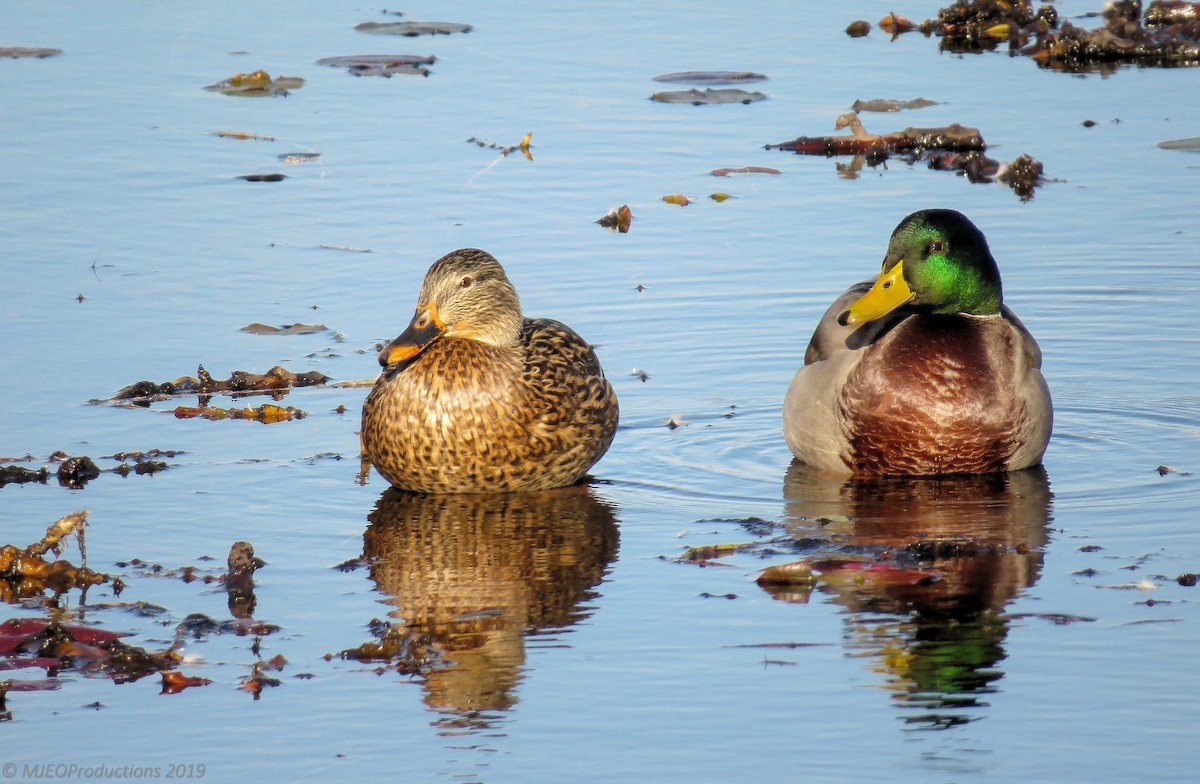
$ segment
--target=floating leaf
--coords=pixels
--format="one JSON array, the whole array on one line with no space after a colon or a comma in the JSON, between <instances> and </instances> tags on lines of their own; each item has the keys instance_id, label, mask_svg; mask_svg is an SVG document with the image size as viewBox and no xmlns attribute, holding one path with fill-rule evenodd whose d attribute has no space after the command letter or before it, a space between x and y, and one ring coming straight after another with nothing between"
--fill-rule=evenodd
<instances>
[{"instance_id":1,"label":"floating leaf","mask_svg":"<svg viewBox=\"0 0 1200 784\"><path fill-rule=\"evenodd\" d=\"M433 35L438 34L467 33L474 28L469 24L450 22L430 22L406 21L393 23L367 22L356 25L355 30L376 34L399 35L413 37L425 34Z\"/></svg>"},{"instance_id":2,"label":"floating leaf","mask_svg":"<svg viewBox=\"0 0 1200 784\"><path fill-rule=\"evenodd\" d=\"M805 560L784 564L771 566L763 570L756 582L760 585L807 585L814 584L816 580L812 566Z\"/></svg>"},{"instance_id":3,"label":"floating leaf","mask_svg":"<svg viewBox=\"0 0 1200 784\"><path fill-rule=\"evenodd\" d=\"M780 170L768 167L750 166L737 168L721 168L712 170L710 174L714 176L718 176L722 177L737 174L761 173L764 174L777 175L782 174Z\"/></svg>"},{"instance_id":4,"label":"floating leaf","mask_svg":"<svg viewBox=\"0 0 1200 784\"><path fill-rule=\"evenodd\" d=\"M857 20L850 23L847 27L845 32L848 36L856 38L865 36L869 34L871 29L870 23L864 20Z\"/></svg>"},{"instance_id":5,"label":"floating leaf","mask_svg":"<svg viewBox=\"0 0 1200 784\"><path fill-rule=\"evenodd\" d=\"M606 228L613 229L620 233L628 233L631 225L632 217L632 212L628 205L622 205L619 207L614 207L604 216L603 216L596 222Z\"/></svg>"},{"instance_id":6,"label":"floating leaf","mask_svg":"<svg viewBox=\"0 0 1200 784\"><path fill-rule=\"evenodd\" d=\"M745 104L763 100L767 97L765 93L747 91L736 88L727 88L717 89L709 88L702 91L694 88L684 91L668 91L656 93L651 96L651 100L659 102L697 105L738 103Z\"/></svg>"},{"instance_id":7,"label":"floating leaf","mask_svg":"<svg viewBox=\"0 0 1200 784\"><path fill-rule=\"evenodd\" d=\"M274 79L264 69L255 72L237 74L221 82L203 88L208 91L219 92L227 95L248 96L270 96L287 95L290 89L297 89L304 85L304 79L297 77L289 77L281 76Z\"/></svg>"},{"instance_id":8,"label":"floating leaf","mask_svg":"<svg viewBox=\"0 0 1200 784\"><path fill-rule=\"evenodd\" d=\"M347 68L350 74L357 76L381 76L388 78L396 74L429 76L430 70L422 66L433 64L436 60L435 56L375 54L369 55L340 56L323 58L317 61L318 65Z\"/></svg>"},{"instance_id":9,"label":"floating leaf","mask_svg":"<svg viewBox=\"0 0 1200 784\"><path fill-rule=\"evenodd\" d=\"M721 203L727 200L737 198L737 197L731 195L723 192L716 192L709 195L710 199L719 203Z\"/></svg>"},{"instance_id":10,"label":"floating leaf","mask_svg":"<svg viewBox=\"0 0 1200 784\"><path fill-rule=\"evenodd\" d=\"M177 670L168 670L160 673L162 680L161 694L176 694L188 687L208 685L213 681L201 677L187 676Z\"/></svg>"},{"instance_id":11,"label":"floating leaf","mask_svg":"<svg viewBox=\"0 0 1200 784\"><path fill-rule=\"evenodd\" d=\"M664 74L652 77L652 81L665 82L708 84L712 85L764 81L768 78L765 74L751 72L724 71L686 71Z\"/></svg>"},{"instance_id":12,"label":"floating leaf","mask_svg":"<svg viewBox=\"0 0 1200 784\"><path fill-rule=\"evenodd\" d=\"M240 331L245 331L253 334L264 335L270 334L277 335L311 334L328 330L326 326L322 324L313 325L300 323L296 323L279 327L258 323L252 323L240 328Z\"/></svg>"},{"instance_id":13,"label":"floating leaf","mask_svg":"<svg viewBox=\"0 0 1200 784\"><path fill-rule=\"evenodd\" d=\"M63 50L55 48L21 47L0 47L0 58L10 58L14 59L23 58L45 58L62 54Z\"/></svg>"},{"instance_id":14,"label":"floating leaf","mask_svg":"<svg viewBox=\"0 0 1200 784\"><path fill-rule=\"evenodd\" d=\"M903 16L898 15L894 13L890 13L889 15L881 19L879 23L880 28L889 34L896 35L913 30L915 26L910 20Z\"/></svg>"},{"instance_id":15,"label":"floating leaf","mask_svg":"<svg viewBox=\"0 0 1200 784\"><path fill-rule=\"evenodd\" d=\"M691 203L692 200L681 194L674 194L672 195L666 195L662 197L662 201L672 204L675 204L681 206L686 206Z\"/></svg>"},{"instance_id":16,"label":"floating leaf","mask_svg":"<svg viewBox=\"0 0 1200 784\"><path fill-rule=\"evenodd\" d=\"M1006 23L1001 23L989 27L983 31L985 36L1000 41L1008 40L1012 29L1010 25Z\"/></svg>"},{"instance_id":17,"label":"floating leaf","mask_svg":"<svg viewBox=\"0 0 1200 784\"><path fill-rule=\"evenodd\" d=\"M874 99L870 100L856 100L850 107L856 112L895 112L907 109L918 109L936 105L940 102L920 98L908 100Z\"/></svg>"}]
</instances>

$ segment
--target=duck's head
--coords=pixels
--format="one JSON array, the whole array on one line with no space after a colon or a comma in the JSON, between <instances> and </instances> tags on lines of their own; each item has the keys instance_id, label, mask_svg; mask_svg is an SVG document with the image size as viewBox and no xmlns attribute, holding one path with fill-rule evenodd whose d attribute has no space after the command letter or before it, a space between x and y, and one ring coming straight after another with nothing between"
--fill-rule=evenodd
<instances>
[{"instance_id":1,"label":"duck's head","mask_svg":"<svg viewBox=\"0 0 1200 784\"><path fill-rule=\"evenodd\" d=\"M852 325L879 319L903 305L923 313L987 315L998 313L1002 302L1001 278L983 233L961 213L948 209L929 209L913 213L902 220L892 234L882 267L882 272L868 292L853 303L838 319L842 325Z\"/></svg>"},{"instance_id":2,"label":"duck's head","mask_svg":"<svg viewBox=\"0 0 1200 784\"><path fill-rule=\"evenodd\" d=\"M498 261L487 252L477 249L461 249L445 255L430 267L422 284L415 313L406 330L379 353L379 362L383 367L401 369L411 363L428 345L441 338L464 338L500 346L512 345L520 334L522 315L518 295Z\"/></svg>"}]
</instances>

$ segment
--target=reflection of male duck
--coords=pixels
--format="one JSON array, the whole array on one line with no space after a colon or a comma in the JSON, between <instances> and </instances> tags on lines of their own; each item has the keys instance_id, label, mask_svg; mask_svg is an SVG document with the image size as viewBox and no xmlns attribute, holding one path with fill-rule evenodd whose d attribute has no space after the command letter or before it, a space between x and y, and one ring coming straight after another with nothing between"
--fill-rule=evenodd
<instances>
[{"instance_id":1,"label":"reflection of male duck","mask_svg":"<svg viewBox=\"0 0 1200 784\"><path fill-rule=\"evenodd\" d=\"M589 487L577 486L557 490L498 494L415 495L389 488L379 499L364 533L364 558L371 562L370 576L395 606L393 632L415 642L408 650L427 657L433 649L445 665L426 669L426 701L433 709L458 715L469 723L488 722L482 712L508 709L515 701L514 691L524 660L524 635L536 630L573 625L588 614L579 604L589 598L618 551L618 534L612 507L594 497Z\"/></svg>"},{"instance_id":2,"label":"reflection of male duck","mask_svg":"<svg viewBox=\"0 0 1200 784\"><path fill-rule=\"evenodd\" d=\"M939 725L972 719L963 709L977 704L975 696L1004 674L995 667L1005 656L1003 645L1009 622L1000 614L1017 593L1037 581L1048 533L1052 497L1046 472L1041 467L1019 472L942 477L853 480L832 479L794 461L783 483L792 532L831 537L830 545L845 549L875 551L884 548L911 553L919 565L940 572L940 581L923 581L876 579L839 580L833 575L821 587L851 612L846 619L847 645L855 655L869 655L889 677L889 686L901 703L931 711L908 720Z\"/></svg>"}]
</instances>

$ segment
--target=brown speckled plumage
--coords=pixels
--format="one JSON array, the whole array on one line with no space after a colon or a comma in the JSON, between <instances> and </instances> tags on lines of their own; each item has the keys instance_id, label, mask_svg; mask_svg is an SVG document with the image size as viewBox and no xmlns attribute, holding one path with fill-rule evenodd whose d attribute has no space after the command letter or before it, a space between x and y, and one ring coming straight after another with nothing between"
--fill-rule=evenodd
<instances>
[{"instance_id":1,"label":"brown speckled plumage","mask_svg":"<svg viewBox=\"0 0 1200 784\"><path fill-rule=\"evenodd\" d=\"M380 354L385 368L364 404L361 433L364 451L381 475L397 488L420 492L478 492L546 489L577 482L610 446L619 419L616 396L590 346L570 328L552 319L523 319L516 294L498 262L483 250L465 249L447 255L429 268L411 328ZM413 349L408 338L430 331L430 319L439 325L438 336ZM395 362L395 348L410 355Z\"/></svg>"}]
</instances>

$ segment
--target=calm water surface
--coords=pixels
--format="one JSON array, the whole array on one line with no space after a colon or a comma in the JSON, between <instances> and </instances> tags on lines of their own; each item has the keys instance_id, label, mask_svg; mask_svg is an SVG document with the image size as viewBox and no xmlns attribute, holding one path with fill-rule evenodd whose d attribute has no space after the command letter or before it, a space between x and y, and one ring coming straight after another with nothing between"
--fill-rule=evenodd
<instances>
[{"instance_id":1,"label":"calm water surface","mask_svg":"<svg viewBox=\"0 0 1200 784\"><path fill-rule=\"evenodd\" d=\"M49 484L0 488L3 541L26 545L63 513L89 508L88 565L126 577L122 600L166 607L154 618L116 606L108 588L68 599L88 620L161 650L189 612L229 617L223 590L115 566L130 559L220 572L230 543L247 539L270 565L257 573L257 618L282 628L260 642L227 634L188 643L186 671L214 683L166 697L153 676L125 686L67 671L57 691L10 693L0 762L133 765L203 764L210 781L349 780L388 775L408 781L1185 781L1197 766L1199 590L1174 579L1200 569L1200 334L1198 155L1156 148L1162 140L1200 135L1199 70L1124 70L1109 77L1060 75L1002 55L950 57L922 36L846 38L845 24L897 11L918 20L937 14L937 3L605 5L445 3L404 8L414 18L473 23L469 35L395 39L353 30L383 9L311 2L236 5L9 1L3 10L4 45L61 47L59 58L0 61L0 183L4 187L0 454L45 463L53 450L99 457L125 450L182 450L157 476L103 476L77 492ZM283 367L354 381L375 376L375 345L404 328L428 263L464 245L487 248L504 262L529 314L559 317L594 342L622 401L622 426L591 487L525 497L414 500L356 481L362 386L296 390L284 400L310 416L279 424L174 419L174 401L139 410L88 404L138 380ZM847 485L794 468L779 432L780 402L818 317L837 293L877 270L890 231L907 212L932 205L961 208L987 233L1005 278L1007 299L1040 341L1058 415L1044 470L984 480ZM869 131L960 123L979 127L997 159L1036 156L1053 180L1023 204L1007 189L896 161L843 180L834 161L763 150L763 144L825 133L855 99L922 97L942 103L915 113L863 116ZM963 535L994 546L978 556L939 559L942 582L919 587L830 578L809 591L764 592L754 582L760 568L812 553L871 551ZM653 75L696 68L766 72L759 104L703 107L652 103ZM373 620L392 622L409 653L445 657L422 677L326 655L375 640ZM314 62L325 56L382 52L438 55L430 77L356 78ZM247 100L200 89L258 67L308 80L288 97ZM284 655L283 682L256 701L237 687L254 661ZM756 544L709 569L674 562L689 546ZM316 335L258 336L238 330L249 322L326 324ZM470 136L509 146L533 131L533 162L466 143ZM636 217L628 235L610 234L593 221L624 202ZM709 170L772 165L783 174L716 179ZM263 134L276 142L219 139L217 130ZM280 183L245 183L239 174L286 172ZM277 155L318 151L317 161L289 166ZM659 200L676 192L697 199L685 209ZM1097 8L1073 1L1058 6L1068 17ZM41 614L12 605L8 618Z\"/></svg>"}]
</instances>

